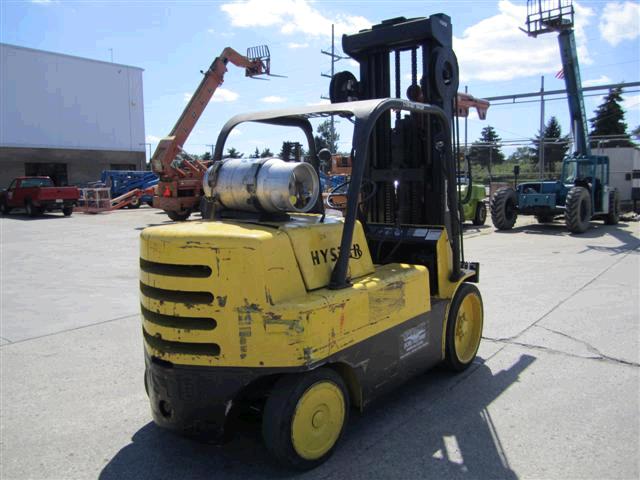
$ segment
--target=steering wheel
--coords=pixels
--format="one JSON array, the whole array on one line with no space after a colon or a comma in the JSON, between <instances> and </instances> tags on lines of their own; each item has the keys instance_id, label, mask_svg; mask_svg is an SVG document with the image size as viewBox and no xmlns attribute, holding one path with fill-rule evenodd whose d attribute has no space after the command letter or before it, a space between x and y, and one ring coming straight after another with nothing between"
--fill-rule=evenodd
<instances>
[{"instance_id":1,"label":"steering wheel","mask_svg":"<svg viewBox=\"0 0 640 480\"><path fill-rule=\"evenodd\" d=\"M334 198L341 196L347 197L348 193L348 189L344 188L351 184L351 179L338 185L330 190L325 200L325 203L328 208L339 210L345 209L347 204L346 201L343 203L335 203ZM361 205L369 201L377 193L377 187L376 183L368 179L364 179L362 180L361 197L357 205ZM371 189L363 196L362 192L367 189Z\"/></svg>"}]
</instances>

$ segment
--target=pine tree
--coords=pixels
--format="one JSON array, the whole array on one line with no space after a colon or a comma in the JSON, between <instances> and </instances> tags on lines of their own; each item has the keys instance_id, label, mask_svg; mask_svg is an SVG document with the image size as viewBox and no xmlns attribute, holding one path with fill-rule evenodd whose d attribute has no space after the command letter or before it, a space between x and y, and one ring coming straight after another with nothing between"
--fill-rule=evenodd
<instances>
[{"instance_id":1,"label":"pine tree","mask_svg":"<svg viewBox=\"0 0 640 480\"><path fill-rule=\"evenodd\" d=\"M500 146L501 139L498 135L493 127L488 126L483 129L479 140L473 143L469 150L469 158L472 163L488 168L489 172L491 172L491 165L500 164L504 162L505 158Z\"/></svg>"},{"instance_id":2,"label":"pine tree","mask_svg":"<svg viewBox=\"0 0 640 480\"><path fill-rule=\"evenodd\" d=\"M227 149L227 156L226 154L225 158L239 158L243 157L244 154L239 152L239 151L232 147Z\"/></svg>"},{"instance_id":3,"label":"pine tree","mask_svg":"<svg viewBox=\"0 0 640 480\"><path fill-rule=\"evenodd\" d=\"M260 154L260 158L267 158L272 157L274 156L270 149L269 148L265 148Z\"/></svg>"},{"instance_id":4,"label":"pine tree","mask_svg":"<svg viewBox=\"0 0 640 480\"><path fill-rule=\"evenodd\" d=\"M288 161L290 161L292 156L292 143L287 141L283 141L282 145L281 150L278 156L283 160Z\"/></svg>"},{"instance_id":5,"label":"pine tree","mask_svg":"<svg viewBox=\"0 0 640 480\"><path fill-rule=\"evenodd\" d=\"M531 163L539 165L540 145L541 136L544 138L544 169L550 172L555 172L556 164L561 162L565 156L569 147L569 143L570 139L569 135L562 136L561 127L555 116L552 116L546 124L542 136L539 132L532 141L534 146L531 149Z\"/></svg>"},{"instance_id":6,"label":"pine tree","mask_svg":"<svg viewBox=\"0 0 640 480\"><path fill-rule=\"evenodd\" d=\"M258 158L260 157L260 153L257 147L256 146L254 153L249 157L252 158Z\"/></svg>"},{"instance_id":7,"label":"pine tree","mask_svg":"<svg viewBox=\"0 0 640 480\"><path fill-rule=\"evenodd\" d=\"M316 151L319 151L324 148L328 148L332 154L338 153L338 140L340 139L340 135L336 132L335 127L331 129L331 121L328 119L317 126L317 135L314 136L316 147Z\"/></svg>"},{"instance_id":8,"label":"pine tree","mask_svg":"<svg viewBox=\"0 0 640 480\"><path fill-rule=\"evenodd\" d=\"M599 106L595 112L595 116L589 120L592 126L591 137L601 137L616 136L619 138L596 138L591 141L592 147L597 147L601 141L601 145L607 147L620 147L633 146L627 131L627 125L624 119L624 112L620 104L623 100L621 95L622 89L619 87L610 90L603 103Z\"/></svg>"}]
</instances>

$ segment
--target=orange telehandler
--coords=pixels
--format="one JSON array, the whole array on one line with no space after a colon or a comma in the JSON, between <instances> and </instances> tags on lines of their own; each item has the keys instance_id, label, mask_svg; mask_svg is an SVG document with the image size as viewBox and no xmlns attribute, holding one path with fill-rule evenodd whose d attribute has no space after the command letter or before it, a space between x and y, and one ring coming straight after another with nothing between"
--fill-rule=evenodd
<instances>
[{"instance_id":1,"label":"orange telehandler","mask_svg":"<svg viewBox=\"0 0 640 480\"><path fill-rule=\"evenodd\" d=\"M270 75L270 52L266 45L248 48L246 57L229 47L225 48L206 71L203 79L168 136L160 140L151 160L151 168L160 177L153 199L153 206L165 211L173 221L185 221L194 210L198 208L201 196L202 178L209 164L190 157L181 149L216 90L223 82L228 63L245 68L245 76L252 78L261 75Z\"/></svg>"}]
</instances>

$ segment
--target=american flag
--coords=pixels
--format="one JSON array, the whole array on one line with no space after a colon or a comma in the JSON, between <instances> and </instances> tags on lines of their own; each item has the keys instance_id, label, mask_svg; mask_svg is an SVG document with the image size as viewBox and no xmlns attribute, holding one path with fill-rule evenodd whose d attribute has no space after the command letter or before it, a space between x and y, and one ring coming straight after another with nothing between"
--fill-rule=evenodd
<instances>
[{"instance_id":1,"label":"american flag","mask_svg":"<svg viewBox=\"0 0 640 480\"><path fill-rule=\"evenodd\" d=\"M555 78L559 79L563 79L564 77L564 72L562 68L560 71L559 71L555 74Z\"/></svg>"}]
</instances>

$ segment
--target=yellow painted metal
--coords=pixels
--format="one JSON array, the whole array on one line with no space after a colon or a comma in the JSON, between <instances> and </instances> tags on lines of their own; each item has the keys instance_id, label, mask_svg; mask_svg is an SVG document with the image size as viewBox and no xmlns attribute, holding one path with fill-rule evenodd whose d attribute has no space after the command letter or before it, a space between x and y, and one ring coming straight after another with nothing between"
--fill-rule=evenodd
<instances>
[{"instance_id":1,"label":"yellow painted metal","mask_svg":"<svg viewBox=\"0 0 640 480\"><path fill-rule=\"evenodd\" d=\"M469 293L462 299L456 316L455 325L455 352L458 359L461 363L467 363L472 360L477 351L480 341L483 324L483 317L481 301L477 294L473 293Z\"/></svg>"},{"instance_id":2,"label":"yellow painted metal","mask_svg":"<svg viewBox=\"0 0 640 480\"><path fill-rule=\"evenodd\" d=\"M430 310L429 281L427 268L419 265L395 264L372 267L371 272L353 280L352 287L339 290L324 288L307 291L297 260L304 251L295 252L289 231L321 236L336 227L325 228L316 221L315 227L301 228L298 221L275 225L236 224L232 222L189 222L145 229L141 236L141 257L148 262L175 265L206 265L213 271L207 279L141 272L141 284L187 295L187 300L152 298L141 292L141 302L144 308L160 315L171 316L171 327L160 325L152 318L143 318L145 332L160 341L180 342L180 349L162 349L162 342L144 343L149 354L180 364L213 366L276 367L311 366L339 351ZM172 326L183 317L213 318L218 326L212 330L185 329ZM220 348L219 356L199 355L197 347L191 353L190 344L217 344ZM208 304L188 302L189 293L194 292L210 292L214 300ZM362 254L371 262L369 251L363 241ZM358 224L356 238L362 238L362 227Z\"/></svg>"},{"instance_id":3,"label":"yellow painted metal","mask_svg":"<svg viewBox=\"0 0 640 480\"><path fill-rule=\"evenodd\" d=\"M314 384L308 388L297 403L291 426L291 438L294 449L299 456L307 460L315 460L322 457L331 449L338 439L345 420L346 410L346 403L342 391L333 382L322 381Z\"/></svg>"},{"instance_id":4,"label":"yellow painted metal","mask_svg":"<svg viewBox=\"0 0 640 480\"><path fill-rule=\"evenodd\" d=\"M303 217L306 221L299 221L285 229L291 240L295 256L301 271L307 290L313 290L328 286L332 270L338 258L343 227L343 218L327 217L323 224L318 224L318 216L307 215ZM348 276L354 279L373 273L374 269L362 227L359 223L354 233L348 266Z\"/></svg>"}]
</instances>

